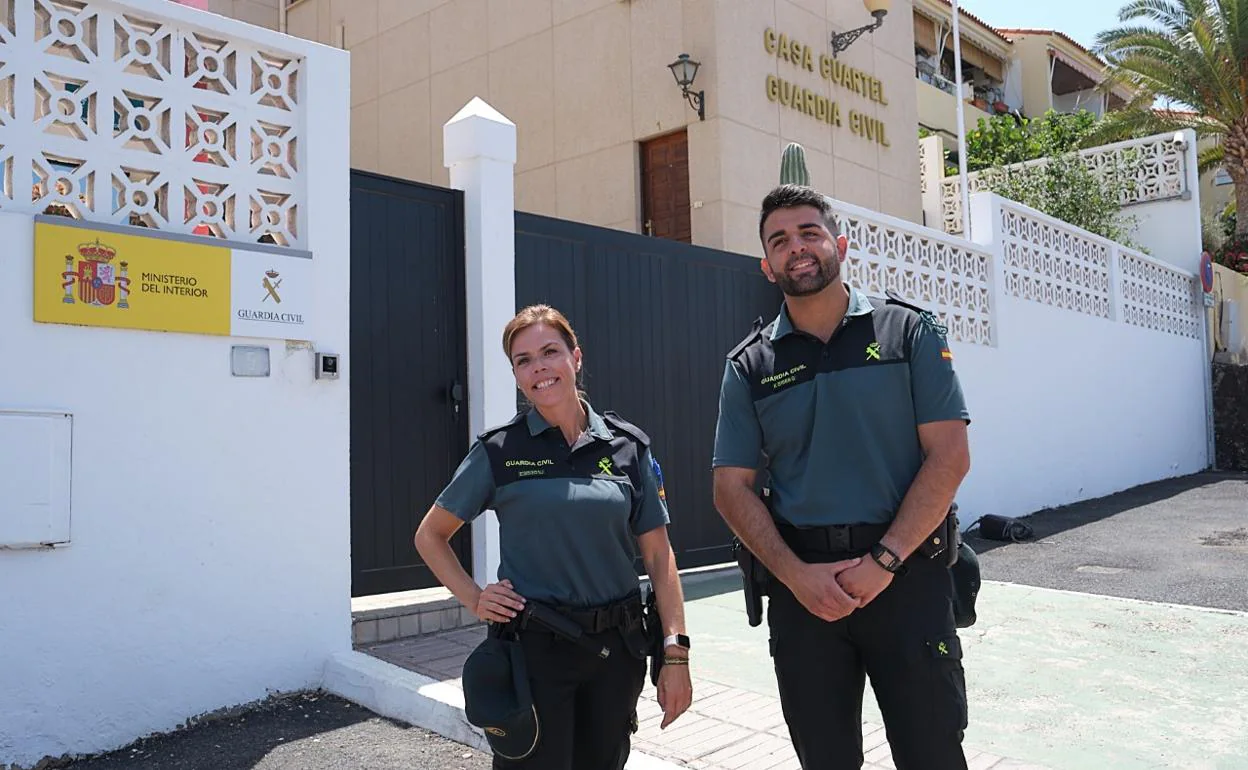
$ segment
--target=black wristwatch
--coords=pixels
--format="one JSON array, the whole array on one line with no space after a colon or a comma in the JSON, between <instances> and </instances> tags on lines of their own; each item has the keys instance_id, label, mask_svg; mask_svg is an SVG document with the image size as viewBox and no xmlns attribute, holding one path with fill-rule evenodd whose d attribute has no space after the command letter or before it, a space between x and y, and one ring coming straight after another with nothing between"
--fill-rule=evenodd
<instances>
[{"instance_id":1,"label":"black wristwatch","mask_svg":"<svg viewBox=\"0 0 1248 770\"><path fill-rule=\"evenodd\" d=\"M878 543L871 548L870 554L873 560L881 567L888 572L894 574L904 574L905 568L903 560L894 552L882 543Z\"/></svg>"}]
</instances>

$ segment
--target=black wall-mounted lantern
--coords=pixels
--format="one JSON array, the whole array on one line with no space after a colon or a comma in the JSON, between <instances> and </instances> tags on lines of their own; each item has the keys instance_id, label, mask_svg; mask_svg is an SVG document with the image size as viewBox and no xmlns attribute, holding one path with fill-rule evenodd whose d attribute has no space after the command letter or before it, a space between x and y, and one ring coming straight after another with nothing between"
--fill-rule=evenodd
<instances>
[{"instance_id":1,"label":"black wall-mounted lantern","mask_svg":"<svg viewBox=\"0 0 1248 770\"><path fill-rule=\"evenodd\" d=\"M667 65L672 72L678 86L682 89L682 93L691 106L697 111L700 120L705 120L704 90L694 92L689 90L695 79L700 63L689 58L688 54L681 53L675 62Z\"/></svg>"}]
</instances>

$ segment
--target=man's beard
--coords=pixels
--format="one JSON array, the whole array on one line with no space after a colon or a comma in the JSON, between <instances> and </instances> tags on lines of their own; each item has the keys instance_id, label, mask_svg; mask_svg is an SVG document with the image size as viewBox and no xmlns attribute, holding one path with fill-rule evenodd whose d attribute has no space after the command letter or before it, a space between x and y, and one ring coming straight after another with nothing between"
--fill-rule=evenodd
<instances>
[{"instance_id":1,"label":"man's beard","mask_svg":"<svg viewBox=\"0 0 1248 770\"><path fill-rule=\"evenodd\" d=\"M839 274L840 267L839 260L834 258L824 261L815 255L818 268L815 272L796 278L790 276L787 269L774 272L777 285L786 296L803 297L818 293L835 281ZM800 257L789 261L795 263Z\"/></svg>"}]
</instances>

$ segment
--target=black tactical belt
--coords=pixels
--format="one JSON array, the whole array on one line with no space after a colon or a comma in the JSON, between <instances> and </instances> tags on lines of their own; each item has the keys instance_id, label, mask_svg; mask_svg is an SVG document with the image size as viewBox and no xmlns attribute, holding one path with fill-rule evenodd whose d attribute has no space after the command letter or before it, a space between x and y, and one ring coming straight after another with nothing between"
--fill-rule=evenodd
<instances>
[{"instance_id":1,"label":"black tactical belt","mask_svg":"<svg viewBox=\"0 0 1248 770\"><path fill-rule=\"evenodd\" d=\"M642 617L642 607L639 595L634 595L616 603L596 608L578 609L566 607L554 607L556 611L580 625L586 633L595 634L630 625Z\"/></svg>"},{"instance_id":2,"label":"black tactical belt","mask_svg":"<svg viewBox=\"0 0 1248 770\"><path fill-rule=\"evenodd\" d=\"M834 525L819 527L801 528L780 522L776 522L777 529L783 540L795 551L833 553L856 551L868 549L879 541L888 531L889 525L881 524Z\"/></svg>"}]
</instances>

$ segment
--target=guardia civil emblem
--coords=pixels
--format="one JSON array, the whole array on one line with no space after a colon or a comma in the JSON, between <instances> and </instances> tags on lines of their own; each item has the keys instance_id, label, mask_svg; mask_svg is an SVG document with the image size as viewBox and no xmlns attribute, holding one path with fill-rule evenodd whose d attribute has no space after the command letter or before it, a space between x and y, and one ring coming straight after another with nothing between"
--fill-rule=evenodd
<instances>
[{"instance_id":1,"label":"guardia civil emblem","mask_svg":"<svg viewBox=\"0 0 1248 770\"><path fill-rule=\"evenodd\" d=\"M127 309L130 282L127 262L123 260L114 265L113 260L117 255L116 249L100 242L97 238L93 243L79 244L77 248L78 256L77 267L73 255L66 254L62 282L64 293L61 301L66 304L83 304L96 307L110 307L116 302L117 309ZM76 298L74 288L76 283L77 287Z\"/></svg>"}]
</instances>

